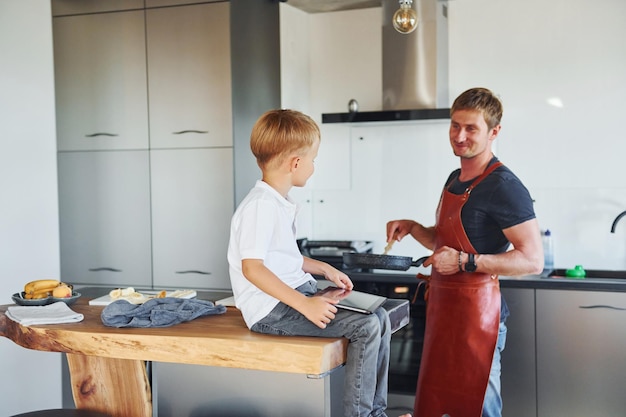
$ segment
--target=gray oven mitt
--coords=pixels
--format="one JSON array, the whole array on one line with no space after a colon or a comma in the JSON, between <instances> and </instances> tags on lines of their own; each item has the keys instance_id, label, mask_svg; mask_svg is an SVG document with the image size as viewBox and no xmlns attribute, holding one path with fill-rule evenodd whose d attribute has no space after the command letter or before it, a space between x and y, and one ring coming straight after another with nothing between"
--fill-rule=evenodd
<instances>
[{"instance_id":1,"label":"gray oven mitt","mask_svg":"<svg viewBox=\"0 0 626 417\"><path fill-rule=\"evenodd\" d=\"M219 314L223 314L226 310L226 306L216 305L210 301L195 299L186 299L170 297L151 299L140 305L133 304L125 300L117 300L106 306L101 313L101 319L104 325L111 327L140 327L144 328L153 327L167 327L203 316Z\"/></svg>"}]
</instances>

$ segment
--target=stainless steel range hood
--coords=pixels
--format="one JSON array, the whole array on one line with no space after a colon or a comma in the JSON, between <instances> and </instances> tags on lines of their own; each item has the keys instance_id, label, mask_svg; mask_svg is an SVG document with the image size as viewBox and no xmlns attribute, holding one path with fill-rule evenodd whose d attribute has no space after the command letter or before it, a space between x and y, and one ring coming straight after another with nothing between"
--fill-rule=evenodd
<instances>
[{"instance_id":1,"label":"stainless steel range hood","mask_svg":"<svg viewBox=\"0 0 626 417\"><path fill-rule=\"evenodd\" d=\"M449 119L448 62L448 37L447 0L414 0L413 4L420 17L420 24L417 30L408 35L398 33L392 26L392 16L399 6L397 0L382 0L382 46L383 86L382 97L383 107L381 111L338 113L322 114L322 123L367 122L405 120L436 119Z\"/></svg>"}]
</instances>

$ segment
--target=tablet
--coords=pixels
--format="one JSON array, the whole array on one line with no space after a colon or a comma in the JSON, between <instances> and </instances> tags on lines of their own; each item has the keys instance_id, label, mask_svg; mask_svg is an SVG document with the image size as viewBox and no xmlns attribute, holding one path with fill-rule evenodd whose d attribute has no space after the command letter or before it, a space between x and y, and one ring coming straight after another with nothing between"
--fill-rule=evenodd
<instances>
[{"instance_id":1,"label":"tablet","mask_svg":"<svg viewBox=\"0 0 626 417\"><path fill-rule=\"evenodd\" d=\"M325 280L317 281L318 290L317 294L329 295L340 300L336 307L365 314L371 314L388 299L385 297L363 292L353 290L347 291L337 287L332 282Z\"/></svg>"}]
</instances>

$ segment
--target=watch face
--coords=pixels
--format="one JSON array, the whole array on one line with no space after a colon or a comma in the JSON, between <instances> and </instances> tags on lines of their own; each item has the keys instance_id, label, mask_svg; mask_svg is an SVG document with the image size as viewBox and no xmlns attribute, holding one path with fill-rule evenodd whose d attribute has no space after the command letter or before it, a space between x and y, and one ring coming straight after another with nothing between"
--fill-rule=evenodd
<instances>
[{"instance_id":1,"label":"watch face","mask_svg":"<svg viewBox=\"0 0 626 417\"><path fill-rule=\"evenodd\" d=\"M470 253L469 255L468 253L468 261L465 265L465 270L468 272L475 272L477 268L474 257L474 254Z\"/></svg>"}]
</instances>

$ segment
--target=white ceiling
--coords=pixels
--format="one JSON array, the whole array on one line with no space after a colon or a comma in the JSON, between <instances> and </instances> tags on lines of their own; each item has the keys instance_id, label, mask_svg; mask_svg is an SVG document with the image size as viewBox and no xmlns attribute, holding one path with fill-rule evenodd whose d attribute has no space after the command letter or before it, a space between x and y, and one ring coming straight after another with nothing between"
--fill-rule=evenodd
<instances>
[{"instance_id":1,"label":"white ceiling","mask_svg":"<svg viewBox=\"0 0 626 417\"><path fill-rule=\"evenodd\" d=\"M381 0L285 0L288 4L309 13L314 13L329 12L345 10L359 9L375 7L381 7Z\"/></svg>"}]
</instances>

